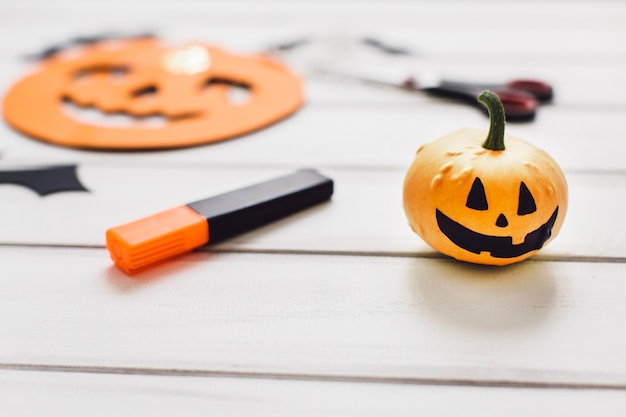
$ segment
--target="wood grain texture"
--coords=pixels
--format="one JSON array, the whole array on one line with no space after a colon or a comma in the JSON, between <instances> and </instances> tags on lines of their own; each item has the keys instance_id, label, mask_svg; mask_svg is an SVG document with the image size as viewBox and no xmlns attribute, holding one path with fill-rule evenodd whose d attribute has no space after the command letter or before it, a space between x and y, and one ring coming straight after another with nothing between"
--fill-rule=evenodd
<instances>
[{"instance_id":1,"label":"wood grain texture","mask_svg":"<svg viewBox=\"0 0 626 417\"><path fill-rule=\"evenodd\" d=\"M28 189L13 185L0 185L0 201L4 202L0 219L0 244L61 245L104 247L104 233L109 228L165 210L288 173L287 169L214 168L201 165L157 164L105 164L87 163L79 166L79 177L89 192L69 192L40 197ZM363 254L397 256L434 256L435 252L410 230L402 206L402 187L405 170L326 169L321 171L335 181L335 192L331 201L221 243L216 250ZM626 225L622 217L623 206L615 203L616 197L626 194L626 182L623 175L599 173L592 174L572 173L567 176L569 183L570 203L564 226L559 236L535 256L540 259L569 260L594 258L618 261L626 260Z\"/></svg>"},{"instance_id":2,"label":"wood grain texture","mask_svg":"<svg viewBox=\"0 0 626 417\"><path fill-rule=\"evenodd\" d=\"M626 388L626 336L619 330L626 314L621 263L527 262L507 268L491 268L465 265L454 261L411 258L292 255L194 253L129 279L113 266L104 250L84 249L6 248L0 248L3 268L13 272L0 278L0 326L3 342L0 348L0 364L60 365L221 372L248 375L291 375L420 381L441 380L471 383L595 386Z\"/></svg>"},{"instance_id":3,"label":"wood grain texture","mask_svg":"<svg viewBox=\"0 0 626 417\"><path fill-rule=\"evenodd\" d=\"M90 161L114 163L123 162L142 164L171 162L248 167L304 166L346 168L380 168L407 169L418 147L464 127L488 128L488 120L476 109L464 105L439 103L428 106L394 106L358 108L347 106L307 106L295 115L281 123L255 133L213 145L150 153L115 153L91 152L58 147L18 135L5 125L0 128L4 158L16 161ZM547 107L542 109L537 121L529 124L508 124L506 132L532 143L553 155L565 171L624 171L623 155L626 151L626 141L621 139L625 110L604 110L592 113L584 109L569 110Z\"/></svg>"},{"instance_id":4,"label":"wood grain texture","mask_svg":"<svg viewBox=\"0 0 626 417\"><path fill-rule=\"evenodd\" d=\"M493 55L496 50L500 56L521 57L525 56L562 61L564 56L584 62L581 49L588 58L623 56L624 48L611 36L624 30L623 21L626 11L625 5L615 1L579 2L563 7L562 2L508 2L476 1L471 2L451 1L436 2L424 1L409 2L403 1L385 2L335 2L297 1L276 1L269 4L260 4L254 1L207 2L187 1L176 3L169 1L112 1L104 3L98 1L68 2L63 8L43 0L25 2L5 1L2 14L4 23L14 25L11 31L22 36L24 44L35 44L42 39L63 39L81 30L93 30L93 24L118 28L158 28L184 39L199 33L227 45L250 46L251 42L262 42L258 35L276 39L337 31L358 31L373 35L382 32L391 39L399 39L408 46L417 45L416 49L426 56L457 54L470 59ZM31 22L42 25L36 32L19 26L18 17L29 15ZM70 8L78 19L68 24L67 12ZM507 36L492 36L504 32ZM410 36L411 31L421 36Z\"/></svg>"},{"instance_id":5,"label":"wood grain texture","mask_svg":"<svg viewBox=\"0 0 626 417\"><path fill-rule=\"evenodd\" d=\"M617 391L541 389L526 389L436 386L393 384L223 378L210 378L162 376L82 374L0 371L0 409L11 410L14 416L49 414L52 409L55 415L89 415L95 417L117 415L148 415L157 417L183 414L188 417L212 415L227 416L249 415L274 417L309 416L412 416L419 414L447 417L456 417L460 413L468 417L507 415L513 417L533 415L585 417L594 414L610 417L622 416L626 409L626 399L622 392Z\"/></svg>"},{"instance_id":6,"label":"wood grain texture","mask_svg":"<svg viewBox=\"0 0 626 417\"><path fill-rule=\"evenodd\" d=\"M0 75L7 86L33 64L19 59L22 55L85 33L94 33L94 27L131 32L139 26L165 28L163 36L174 42L204 39L244 52L260 51L277 42L305 37L338 39L381 33L382 37L416 50L418 69L435 69L450 77L474 80L505 80L511 78L536 77L555 84L556 93L555 104L540 109L537 121L527 124L510 124L509 131L544 148L558 159L566 169L621 170L624 143L621 134L626 103L626 51L616 39L624 38L626 10L619 2L577 3L566 8L558 3L534 4L479 2L395 2L392 8L371 1L356 8L352 2L330 5L313 2L287 2L277 7L261 7L253 2L234 2L230 5L212 2L184 2L184 8L168 2L106 2L67 3L64 8L37 0L33 2L4 2L0 7L7 31L16 35L0 41L8 58L0 65ZM14 159L92 160L185 161L243 165L304 164L312 165L394 167L405 166L408 157L418 146L464 126L486 127L486 119L478 110L417 94L307 78L307 105L302 111L279 125L227 143L171 152L126 155L94 153L54 147L25 138L3 125L1 129L3 157ZM63 24L65 11L72 4L73 25ZM26 16L38 30L22 25L19 16ZM185 21L185 25L173 25L174 15ZM506 30L506 36L491 36L493 32ZM532 20L535 30L529 30L525 25ZM261 8L267 18L257 20ZM475 22L488 20L490 25L480 25ZM590 141L596 152L588 152ZM503 12L507 18L496 19Z\"/></svg>"},{"instance_id":7,"label":"wood grain texture","mask_svg":"<svg viewBox=\"0 0 626 417\"><path fill-rule=\"evenodd\" d=\"M401 205L401 182L418 146L463 127L487 127L486 117L474 108L418 94L313 76L303 55L281 57L305 80L306 104L295 116L259 132L214 145L158 152L96 152L56 147L23 136L0 123L0 169L15 164L78 163L79 175L91 192L58 194L41 198L25 188L0 184L0 415L14 416L155 415L380 416L411 415L471 416L588 415L619 416L626 414L626 314L624 268L626 257L623 211L626 182L624 123L626 116L626 3L609 0L589 2L533 1L267 1L121 0L95 1L4 0L0 2L0 84L4 89L34 66L22 56L76 36L113 31L153 31L174 44L200 40L242 53L261 53L273 44L303 38L331 40L336 59L353 58L347 40L369 35L414 50L417 70L434 70L452 78L479 81L531 77L550 81L557 92L553 103L542 107L533 123L508 123L507 132L544 148L564 167L570 187L569 213L559 237L531 260L505 268L487 268L457 263L434 253L407 227ZM103 246L104 229L164 209L302 168L315 167L336 180L333 201L213 247L201 249L129 279L113 266Z\"/></svg>"}]
</instances>

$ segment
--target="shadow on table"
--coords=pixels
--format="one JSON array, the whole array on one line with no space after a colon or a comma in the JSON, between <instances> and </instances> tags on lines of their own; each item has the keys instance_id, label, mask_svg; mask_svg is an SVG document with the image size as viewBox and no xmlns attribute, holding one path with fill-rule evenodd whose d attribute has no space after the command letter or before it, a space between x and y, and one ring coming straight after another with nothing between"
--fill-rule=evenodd
<instances>
[{"instance_id":1,"label":"shadow on table","mask_svg":"<svg viewBox=\"0 0 626 417\"><path fill-rule=\"evenodd\" d=\"M454 326L460 326L468 330L499 331L515 330L524 327L536 325L548 318L557 294L557 284L553 275L554 271L548 262L527 261L503 267L484 266L459 262L451 259L438 259L427 269L423 268L423 263L416 263L410 278L415 301L424 307L421 311L428 311L435 318Z\"/></svg>"},{"instance_id":2,"label":"shadow on table","mask_svg":"<svg viewBox=\"0 0 626 417\"><path fill-rule=\"evenodd\" d=\"M188 275L191 270L205 266L207 260L215 256L215 254L205 251L198 250L175 257L154 265L131 276L127 275L114 265L111 265L106 271L107 280L113 291L122 294L128 294L133 293L139 290L163 279L176 279L183 275Z\"/></svg>"}]
</instances>

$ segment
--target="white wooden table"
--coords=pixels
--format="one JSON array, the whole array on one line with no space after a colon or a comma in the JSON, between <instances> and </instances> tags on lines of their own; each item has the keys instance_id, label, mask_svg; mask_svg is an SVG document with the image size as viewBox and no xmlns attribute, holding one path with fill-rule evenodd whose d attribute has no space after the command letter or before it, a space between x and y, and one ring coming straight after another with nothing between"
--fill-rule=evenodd
<instances>
[{"instance_id":1,"label":"white wooden table","mask_svg":"<svg viewBox=\"0 0 626 417\"><path fill-rule=\"evenodd\" d=\"M159 152L97 152L56 147L22 136L4 123L0 126L0 167L9 164L75 163L89 193L62 193L41 197L23 187L0 184L0 414L4 416L214 415L321 416L351 415L508 416L626 416L626 194L626 4L619 1L450 1L232 2L107 0L102 2L1 0L0 11L0 83L4 91L32 65L21 56L78 35L104 32L153 30L170 42L205 41L239 53L260 52L272 44L305 36L376 36L412 48L425 63L452 77L494 80L524 77L544 79L555 85L555 103L542 107L533 123L507 124L507 131L548 151L564 168L570 188L569 212L559 237L530 260L503 269L465 265L435 253L408 228L402 208L402 181L418 146L465 126L486 128L487 119L477 109L419 94L306 76L306 105L291 118L262 131L219 144ZM215 246L203 248L130 279L113 266L104 245L105 229L165 209L302 168L313 166L336 181L332 201Z\"/></svg>"}]
</instances>

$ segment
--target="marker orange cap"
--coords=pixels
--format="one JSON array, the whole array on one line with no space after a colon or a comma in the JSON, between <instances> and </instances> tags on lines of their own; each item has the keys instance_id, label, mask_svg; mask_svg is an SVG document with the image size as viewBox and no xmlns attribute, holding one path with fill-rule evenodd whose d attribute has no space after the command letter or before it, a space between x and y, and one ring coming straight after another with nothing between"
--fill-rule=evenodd
<instances>
[{"instance_id":1,"label":"marker orange cap","mask_svg":"<svg viewBox=\"0 0 626 417\"><path fill-rule=\"evenodd\" d=\"M299 170L292 174L160 212L132 222L108 229L106 233L107 248L114 263L127 274L132 274L161 261L186 252L208 243L216 243L225 239L279 219L329 199L333 192L333 181L314 170Z\"/></svg>"}]
</instances>

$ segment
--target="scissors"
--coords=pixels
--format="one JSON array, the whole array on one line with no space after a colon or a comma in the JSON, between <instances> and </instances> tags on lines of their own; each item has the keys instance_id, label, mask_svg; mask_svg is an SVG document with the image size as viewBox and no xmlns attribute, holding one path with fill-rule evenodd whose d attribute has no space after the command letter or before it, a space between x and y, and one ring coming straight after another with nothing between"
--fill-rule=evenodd
<instances>
[{"instance_id":1,"label":"scissors","mask_svg":"<svg viewBox=\"0 0 626 417\"><path fill-rule=\"evenodd\" d=\"M399 47L391 46L373 38L352 39L349 47L345 39L332 42L327 41L320 49L320 42L312 42L307 38L275 46L274 50L284 55L308 45L315 44L313 49L317 54L315 61L307 57L308 70L314 74L339 79L398 88L408 91L421 91L432 96L456 100L475 106L487 114L487 109L475 99L484 90L490 90L497 94L502 102L507 119L511 121L528 121L533 119L540 104L551 102L554 94L552 86L543 81L530 79L517 79L502 83L481 83L444 79L433 71L412 72L406 61L398 61L398 57L415 57L409 50ZM378 58L368 53L368 59L362 60L364 48L378 53ZM331 51L320 59L319 51L324 48ZM409 63L415 66L415 58ZM383 60L380 55L387 56Z\"/></svg>"},{"instance_id":2,"label":"scissors","mask_svg":"<svg viewBox=\"0 0 626 417\"><path fill-rule=\"evenodd\" d=\"M502 103L508 120L520 121L533 119L540 103L547 103L553 99L553 90L550 85L542 81L527 79L518 79L500 84L487 84L455 81L440 79L437 84L421 86L418 80L411 76L400 85L408 90L420 90L434 96L445 97L460 100L479 107L482 110L486 111L485 107L476 101L476 97L484 90L490 90L497 94Z\"/></svg>"}]
</instances>

